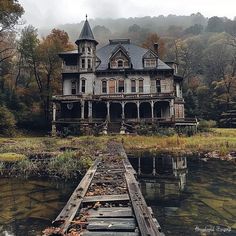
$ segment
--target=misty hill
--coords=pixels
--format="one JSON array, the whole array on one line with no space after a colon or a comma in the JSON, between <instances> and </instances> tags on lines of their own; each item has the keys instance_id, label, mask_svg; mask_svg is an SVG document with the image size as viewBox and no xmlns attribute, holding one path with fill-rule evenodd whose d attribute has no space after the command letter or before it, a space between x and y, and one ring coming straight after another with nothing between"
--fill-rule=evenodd
<instances>
[{"instance_id":1,"label":"misty hill","mask_svg":"<svg viewBox=\"0 0 236 236\"><path fill-rule=\"evenodd\" d=\"M89 19L89 22L93 30L95 38L99 43L98 47L102 46L108 42L108 39L117 38L130 38L134 43L138 44L142 44L145 40L149 33L157 33L161 37L165 39L172 38L180 38L187 35L191 34L196 35L200 34L205 31L212 32L226 32L236 36L236 20L231 20L225 17L213 17L209 18L205 17L200 13L196 13L188 16L183 16L171 15L165 16L161 15L156 17L152 17L148 16L144 17L127 18L111 19L103 19L99 18L93 19ZM67 32L72 42L76 41L82 28L84 21L74 24L69 24L59 25L56 27ZM51 29L39 29L39 34L42 36L49 34Z\"/></svg>"}]
</instances>

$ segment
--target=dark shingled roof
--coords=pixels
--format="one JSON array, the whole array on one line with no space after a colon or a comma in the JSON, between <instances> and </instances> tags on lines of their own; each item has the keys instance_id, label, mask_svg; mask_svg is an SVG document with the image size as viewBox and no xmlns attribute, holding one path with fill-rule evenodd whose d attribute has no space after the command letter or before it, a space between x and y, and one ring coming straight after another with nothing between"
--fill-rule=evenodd
<instances>
[{"instance_id":1,"label":"dark shingled roof","mask_svg":"<svg viewBox=\"0 0 236 236\"><path fill-rule=\"evenodd\" d=\"M97 42L94 38L93 33L89 24L88 20L86 18L86 20L83 27L78 40L77 39L76 44L78 44L78 42L84 40L89 40L94 41L97 43L95 44L99 44Z\"/></svg>"},{"instance_id":2,"label":"dark shingled roof","mask_svg":"<svg viewBox=\"0 0 236 236\"><path fill-rule=\"evenodd\" d=\"M96 54L99 59L101 60L101 64L98 66L97 71L101 71L109 69L108 68L109 59L114 52L114 51L120 43L121 44L127 52L131 60L132 66L133 64L133 69L140 70L144 69L143 66L143 57L149 50L130 43L130 42L131 41L122 39L123 40L110 40L110 44L107 45L97 50ZM158 64L157 69L162 70L169 70L173 69L159 59L158 60Z\"/></svg>"}]
</instances>

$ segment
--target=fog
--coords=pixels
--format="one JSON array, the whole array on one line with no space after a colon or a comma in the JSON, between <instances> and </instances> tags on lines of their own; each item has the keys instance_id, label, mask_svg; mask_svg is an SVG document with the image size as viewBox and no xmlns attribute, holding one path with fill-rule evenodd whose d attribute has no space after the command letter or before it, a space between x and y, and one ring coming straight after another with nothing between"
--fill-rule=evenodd
<instances>
[{"instance_id":1,"label":"fog","mask_svg":"<svg viewBox=\"0 0 236 236\"><path fill-rule=\"evenodd\" d=\"M179 1L173 0L166 0L162 1L158 0L147 0L143 1L139 0L118 0L114 1L108 0L42 0L38 1L32 0L18 0L25 9L25 13L23 18L27 24L31 24L40 28L49 28L60 24L77 23L85 19L87 13L89 18L125 18L134 17L153 16L174 14L177 15L189 15L193 13L200 12L206 17L217 16L225 16L232 19L235 17L236 0L230 0L220 1L212 0L183 0Z\"/></svg>"}]
</instances>

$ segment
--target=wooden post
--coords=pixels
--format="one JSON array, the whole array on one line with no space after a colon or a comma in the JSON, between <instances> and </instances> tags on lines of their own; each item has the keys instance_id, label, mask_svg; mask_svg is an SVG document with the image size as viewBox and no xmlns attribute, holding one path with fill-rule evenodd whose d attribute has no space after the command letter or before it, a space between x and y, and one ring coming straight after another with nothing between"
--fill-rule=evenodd
<instances>
[{"instance_id":1,"label":"wooden post","mask_svg":"<svg viewBox=\"0 0 236 236\"><path fill-rule=\"evenodd\" d=\"M83 100L82 102L81 100L81 119L84 119L84 105L85 105Z\"/></svg>"},{"instance_id":2,"label":"wooden post","mask_svg":"<svg viewBox=\"0 0 236 236\"><path fill-rule=\"evenodd\" d=\"M53 102L52 107L53 105L52 109L53 107L52 112L53 112L52 117L52 127L51 134L52 136L56 136L56 123L55 125L56 119L56 103Z\"/></svg>"},{"instance_id":3,"label":"wooden post","mask_svg":"<svg viewBox=\"0 0 236 236\"><path fill-rule=\"evenodd\" d=\"M107 102L107 120L110 121L110 102Z\"/></svg>"}]
</instances>

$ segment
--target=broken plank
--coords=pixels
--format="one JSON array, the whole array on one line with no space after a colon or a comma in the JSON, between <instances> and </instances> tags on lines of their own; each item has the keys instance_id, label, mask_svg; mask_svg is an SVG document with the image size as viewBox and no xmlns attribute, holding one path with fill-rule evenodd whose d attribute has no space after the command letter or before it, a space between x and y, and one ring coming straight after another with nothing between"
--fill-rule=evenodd
<instances>
[{"instance_id":1,"label":"broken plank","mask_svg":"<svg viewBox=\"0 0 236 236\"><path fill-rule=\"evenodd\" d=\"M116 218L118 217L123 218L128 218L133 217L133 213L131 207L111 207L109 208L98 208L97 210L91 209L88 212L89 218L97 218L102 217L107 218L105 217Z\"/></svg>"},{"instance_id":2,"label":"broken plank","mask_svg":"<svg viewBox=\"0 0 236 236\"><path fill-rule=\"evenodd\" d=\"M98 231L104 230L104 231L108 230L113 231L111 230L124 231L129 231L127 232L133 231L136 229L137 225L134 218L93 218L89 218L88 221L87 230L92 231L100 230Z\"/></svg>"},{"instance_id":3,"label":"broken plank","mask_svg":"<svg viewBox=\"0 0 236 236\"><path fill-rule=\"evenodd\" d=\"M83 202L84 203L99 202L97 201L101 202L105 202L120 201L128 201L129 199L129 195L127 194L121 194L119 195L106 195L90 196L84 197Z\"/></svg>"}]
</instances>

